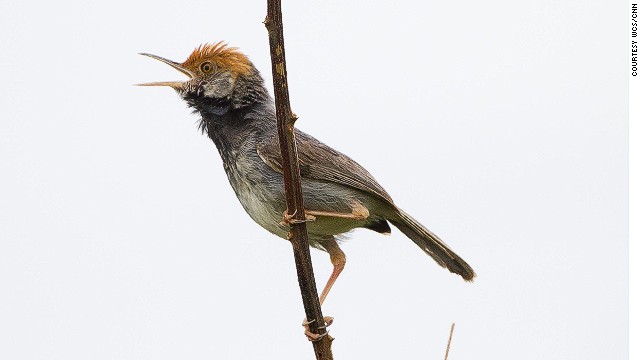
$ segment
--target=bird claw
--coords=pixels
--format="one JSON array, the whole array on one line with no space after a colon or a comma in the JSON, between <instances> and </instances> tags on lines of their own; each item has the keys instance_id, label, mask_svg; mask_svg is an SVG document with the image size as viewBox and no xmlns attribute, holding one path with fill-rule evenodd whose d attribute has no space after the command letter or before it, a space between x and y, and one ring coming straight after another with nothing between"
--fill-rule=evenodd
<instances>
[{"instance_id":1,"label":"bird claw","mask_svg":"<svg viewBox=\"0 0 640 360\"><path fill-rule=\"evenodd\" d=\"M312 333L308 330L306 330L305 333L306 336L309 341L314 342L320 341L323 338L328 335L328 332L325 332L321 334L318 334Z\"/></svg>"},{"instance_id":2,"label":"bird claw","mask_svg":"<svg viewBox=\"0 0 640 360\"><path fill-rule=\"evenodd\" d=\"M302 324L303 327L305 327L305 335L309 341L316 342L328 335L328 330L321 334L312 333L308 325L316 321L315 319L308 321L305 319ZM325 316L324 319L325 325L319 326L318 329L325 329L333 323L334 318L329 316Z\"/></svg>"},{"instance_id":3,"label":"bird claw","mask_svg":"<svg viewBox=\"0 0 640 360\"><path fill-rule=\"evenodd\" d=\"M285 210L283 214L283 220L279 224L285 226L289 225L302 223L311 222L316 220L316 217L312 215L306 214L305 213L305 218L304 220L294 219L294 215L295 216L297 212L295 212L292 214L288 214L288 210Z\"/></svg>"}]
</instances>

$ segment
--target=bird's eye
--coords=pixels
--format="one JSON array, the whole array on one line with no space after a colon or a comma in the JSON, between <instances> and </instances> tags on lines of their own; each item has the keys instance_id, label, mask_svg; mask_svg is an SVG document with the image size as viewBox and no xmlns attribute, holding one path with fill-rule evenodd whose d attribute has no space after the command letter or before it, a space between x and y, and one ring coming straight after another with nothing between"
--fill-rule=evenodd
<instances>
[{"instance_id":1,"label":"bird's eye","mask_svg":"<svg viewBox=\"0 0 640 360\"><path fill-rule=\"evenodd\" d=\"M200 69L203 73L207 73L211 71L213 68L213 66L211 62L205 62L200 65Z\"/></svg>"}]
</instances>

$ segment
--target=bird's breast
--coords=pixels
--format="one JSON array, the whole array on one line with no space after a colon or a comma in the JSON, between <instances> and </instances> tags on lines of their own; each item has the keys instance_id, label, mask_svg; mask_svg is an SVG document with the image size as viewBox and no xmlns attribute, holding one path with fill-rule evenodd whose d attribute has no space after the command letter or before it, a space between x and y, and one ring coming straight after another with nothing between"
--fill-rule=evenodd
<instances>
[{"instance_id":1,"label":"bird's breast","mask_svg":"<svg viewBox=\"0 0 640 360\"><path fill-rule=\"evenodd\" d=\"M283 190L278 190L283 188L282 181L273 178L271 169L267 169L265 164L258 158L244 152L240 152L226 162L225 167L229 181L238 199L245 210L255 222L267 230L281 237L286 238L288 229L280 224L284 210L284 205Z\"/></svg>"}]
</instances>

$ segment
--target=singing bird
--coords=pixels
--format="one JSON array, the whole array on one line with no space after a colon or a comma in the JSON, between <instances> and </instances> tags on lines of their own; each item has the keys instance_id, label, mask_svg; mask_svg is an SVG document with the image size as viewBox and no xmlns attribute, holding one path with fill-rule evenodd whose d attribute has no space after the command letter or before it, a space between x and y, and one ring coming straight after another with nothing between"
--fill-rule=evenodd
<instances>
[{"instance_id":1,"label":"singing bird","mask_svg":"<svg viewBox=\"0 0 640 360\"><path fill-rule=\"evenodd\" d=\"M283 171L276 125L275 105L259 72L246 55L222 42L198 46L183 63L179 63L151 54L141 54L163 62L186 75L188 80L139 84L143 86L166 86L174 89L201 118L199 128L214 142L221 157L227 177L240 203L252 219L269 232L287 240L288 224L283 219L285 207ZM320 296L320 303L324 302L332 286L345 266L346 259L336 237L357 228L366 228L385 235L391 232L390 223L395 226L441 266L469 281L473 280L475 274L472 268L437 236L396 205L391 197L367 170L350 158L295 128L306 216L311 220L307 224L310 246L327 252L333 265L333 271Z\"/></svg>"}]
</instances>

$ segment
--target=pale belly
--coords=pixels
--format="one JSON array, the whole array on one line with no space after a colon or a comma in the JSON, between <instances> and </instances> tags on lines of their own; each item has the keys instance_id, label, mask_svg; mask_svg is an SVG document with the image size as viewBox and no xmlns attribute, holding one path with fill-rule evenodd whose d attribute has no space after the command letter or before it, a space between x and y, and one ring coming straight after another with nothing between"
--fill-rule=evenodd
<instances>
[{"instance_id":1,"label":"pale belly","mask_svg":"<svg viewBox=\"0 0 640 360\"><path fill-rule=\"evenodd\" d=\"M284 187L282 175L274 171L257 158L249 159L242 161L235 161L235 171L226 172L231 184L242 206L254 221L268 231L282 238L287 238L289 227L282 224L283 216L285 210ZM303 179L302 183L305 205L305 209L341 213L351 213L354 200L360 203L372 211L372 216L378 206L377 202L372 203L372 197L352 188L339 184L311 179ZM360 220L348 219L329 216L317 216L315 220L307 223L308 238L317 240L348 232L355 228L363 226L372 219Z\"/></svg>"}]
</instances>

